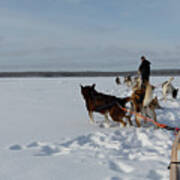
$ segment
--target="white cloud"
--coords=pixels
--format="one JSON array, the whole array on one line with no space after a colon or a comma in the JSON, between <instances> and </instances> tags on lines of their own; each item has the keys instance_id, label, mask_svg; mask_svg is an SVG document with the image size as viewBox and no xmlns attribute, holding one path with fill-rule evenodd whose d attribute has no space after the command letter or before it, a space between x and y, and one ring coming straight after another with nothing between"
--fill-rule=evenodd
<instances>
[{"instance_id":1,"label":"white cloud","mask_svg":"<svg viewBox=\"0 0 180 180\"><path fill-rule=\"evenodd\" d=\"M1 15L0 23L2 27L0 30L1 35L0 40L0 64L7 62L6 64L13 62L19 64L26 64L36 66L34 65L43 63L56 65L56 63L60 65L74 64L77 62L84 64L99 63L110 64L110 60L114 62L123 61L126 65L127 59L132 63L136 63L141 55L143 54L151 59L158 58L167 58L171 57L175 58L180 57L179 50L173 43L169 43L169 39L163 39L159 37L154 37L140 27L131 28L127 26L119 26L118 21L116 26L116 24L97 22L99 23L91 23L78 21L72 24L67 20L60 17L60 20L51 22L44 18L32 14L28 14L20 12L14 12L7 9L0 9L0 17ZM78 3L85 2L85 0L65 0L71 3ZM133 60L137 58L137 61Z\"/></svg>"}]
</instances>

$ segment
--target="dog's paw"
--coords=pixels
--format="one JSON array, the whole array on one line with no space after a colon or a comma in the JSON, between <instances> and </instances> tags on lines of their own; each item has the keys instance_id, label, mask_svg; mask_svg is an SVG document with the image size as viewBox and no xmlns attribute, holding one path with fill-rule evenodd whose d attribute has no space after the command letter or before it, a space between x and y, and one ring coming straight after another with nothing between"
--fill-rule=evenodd
<instances>
[{"instance_id":1,"label":"dog's paw","mask_svg":"<svg viewBox=\"0 0 180 180\"><path fill-rule=\"evenodd\" d=\"M98 126L101 128L110 128L111 127L109 123L105 122L103 123L102 123Z\"/></svg>"},{"instance_id":2,"label":"dog's paw","mask_svg":"<svg viewBox=\"0 0 180 180\"><path fill-rule=\"evenodd\" d=\"M93 124L94 126L95 122L94 120L90 120L89 122L92 126Z\"/></svg>"}]
</instances>

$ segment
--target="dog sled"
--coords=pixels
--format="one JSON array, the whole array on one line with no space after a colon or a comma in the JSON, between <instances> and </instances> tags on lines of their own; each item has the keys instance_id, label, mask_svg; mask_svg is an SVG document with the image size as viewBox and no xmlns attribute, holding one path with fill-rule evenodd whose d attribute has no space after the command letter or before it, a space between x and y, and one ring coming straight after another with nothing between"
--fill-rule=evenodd
<instances>
[{"instance_id":1,"label":"dog sled","mask_svg":"<svg viewBox=\"0 0 180 180\"><path fill-rule=\"evenodd\" d=\"M180 180L180 132L179 132L176 137L173 144L171 154L171 161L169 166L170 174L170 180Z\"/></svg>"}]
</instances>

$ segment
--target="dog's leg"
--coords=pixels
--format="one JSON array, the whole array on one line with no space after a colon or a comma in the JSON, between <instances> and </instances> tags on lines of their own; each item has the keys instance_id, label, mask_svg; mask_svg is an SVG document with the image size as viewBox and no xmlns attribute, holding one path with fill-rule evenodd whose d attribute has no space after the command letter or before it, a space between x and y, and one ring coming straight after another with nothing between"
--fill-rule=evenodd
<instances>
[{"instance_id":1,"label":"dog's leg","mask_svg":"<svg viewBox=\"0 0 180 180\"><path fill-rule=\"evenodd\" d=\"M109 123L108 113L106 113L104 114L105 120L105 121L108 125Z\"/></svg>"},{"instance_id":2,"label":"dog's leg","mask_svg":"<svg viewBox=\"0 0 180 180\"><path fill-rule=\"evenodd\" d=\"M166 103L167 101L167 96L165 94L164 99Z\"/></svg>"},{"instance_id":3,"label":"dog's leg","mask_svg":"<svg viewBox=\"0 0 180 180\"><path fill-rule=\"evenodd\" d=\"M154 115L153 113L154 119L154 121L157 122L157 118L156 113L157 112L153 111ZM156 124L156 128L160 128L157 126Z\"/></svg>"},{"instance_id":4,"label":"dog's leg","mask_svg":"<svg viewBox=\"0 0 180 180\"><path fill-rule=\"evenodd\" d=\"M167 95L165 91L163 91L163 101L164 99L166 103L167 100Z\"/></svg>"},{"instance_id":5,"label":"dog's leg","mask_svg":"<svg viewBox=\"0 0 180 180\"><path fill-rule=\"evenodd\" d=\"M144 114L145 118L146 116L149 117L151 117L149 115L149 111L147 110L150 110L149 107L145 106L147 107L143 107L141 112L143 116ZM147 124L147 120L145 119L144 118L144 123Z\"/></svg>"},{"instance_id":6,"label":"dog's leg","mask_svg":"<svg viewBox=\"0 0 180 180\"><path fill-rule=\"evenodd\" d=\"M93 112L91 111L88 112L90 119L90 123L94 124L92 123L94 123Z\"/></svg>"},{"instance_id":7,"label":"dog's leg","mask_svg":"<svg viewBox=\"0 0 180 180\"><path fill-rule=\"evenodd\" d=\"M152 109L153 117L154 121L157 122L157 118L156 114L155 109ZM157 126L156 124L156 128L160 128Z\"/></svg>"},{"instance_id":8,"label":"dog's leg","mask_svg":"<svg viewBox=\"0 0 180 180\"><path fill-rule=\"evenodd\" d=\"M135 112L138 113L139 113L142 108L141 105L139 105L135 103L133 103L133 108ZM137 114L135 115L135 119L137 126L137 127L141 127L140 120L138 119L138 115Z\"/></svg>"},{"instance_id":9,"label":"dog's leg","mask_svg":"<svg viewBox=\"0 0 180 180\"><path fill-rule=\"evenodd\" d=\"M122 124L125 128L126 125L126 121L125 123L122 119L122 117L124 117L124 115L122 116L123 115L119 115L119 109L116 108L118 107L113 107L115 108L112 108L110 112L109 113L109 114L111 117L113 121L122 123Z\"/></svg>"},{"instance_id":10,"label":"dog's leg","mask_svg":"<svg viewBox=\"0 0 180 180\"><path fill-rule=\"evenodd\" d=\"M156 122L157 122L157 118L156 113L154 108L148 108L150 107L147 108L145 113L147 117L151 118ZM156 126L157 128L159 127L157 126Z\"/></svg>"},{"instance_id":11,"label":"dog's leg","mask_svg":"<svg viewBox=\"0 0 180 180\"><path fill-rule=\"evenodd\" d=\"M167 88L166 84L163 88L163 93L162 91L163 97L163 98L165 101L166 103L167 99Z\"/></svg>"},{"instance_id":12,"label":"dog's leg","mask_svg":"<svg viewBox=\"0 0 180 180\"><path fill-rule=\"evenodd\" d=\"M119 117L117 121L118 122L120 122L123 126L124 127L128 124L121 119L123 117Z\"/></svg>"},{"instance_id":13,"label":"dog's leg","mask_svg":"<svg viewBox=\"0 0 180 180\"><path fill-rule=\"evenodd\" d=\"M119 121L123 124L123 127L126 127L127 123L122 120Z\"/></svg>"},{"instance_id":14,"label":"dog's leg","mask_svg":"<svg viewBox=\"0 0 180 180\"><path fill-rule=\"evenodd\" d=\"M114 121L118 120L116 121L119 122L123 125L124 128L127 124L127 123L123 121L122 117L123 118L122 116L119 117Z\"/></svg>"},{"instance_id":15,"label":"dog's leg","mask_svg":"<svg viewBox=\"0 0 180 180\"><path fill-rule=\"evenodd\" d=\"M152 109L153 117L154 121L157 122L157 118L156 113L154 109Z\"/></svg>"},{"instance_id":16,"label":"dog's leg","mask_svg":"<svg viewBox=\"0 0 180 180\"><path fill-rule=\"evenodd\" d=\"M150 112L152 116L151 116L155 122L157 122L157 118L156 113L154 108L150 109L149 110L149 114ZM156 128L160 128L157 126L156 124Z\"/></svg>"},{"instance_id":17,"label":"dog's leg","mask_svg":"<svg viewBox=\"0 0 180 180\"><path fill-rule=\"evenodd\" d=\"M139 120L137 116L136 115L135 119L137 126L137 127L141 127L140 121Z\"/></svg>"},{"instance_id":18,"label":"dog's leg","mask_svg":"<svg viewBox=\"0 0 180 180\"><path fill-rule=\"evenodd\" d=\"M133 126L131 119L131 117L129 116L124 116L127 118L130 125L131 126Z\"/></svg>"}]
</instances>

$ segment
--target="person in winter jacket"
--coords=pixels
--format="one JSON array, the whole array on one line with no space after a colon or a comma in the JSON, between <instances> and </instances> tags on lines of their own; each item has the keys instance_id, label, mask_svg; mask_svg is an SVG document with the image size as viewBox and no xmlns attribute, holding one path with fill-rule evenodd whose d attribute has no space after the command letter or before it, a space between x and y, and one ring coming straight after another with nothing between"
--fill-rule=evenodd
<instances>
[{"instance_id":1,"label":"person in winter jacket","mask_svg":"<svg viewBox=\"0 0 180 180\"><path fill-rule=\"evenodd\" d=\"M151 63L143 56L141 58L142 63L141 61L141 63L138 70L141 76L142 84L143 85L145 85L146 82L149 82L150 71L150 67Z\"/></svg>"}]
</instances>

